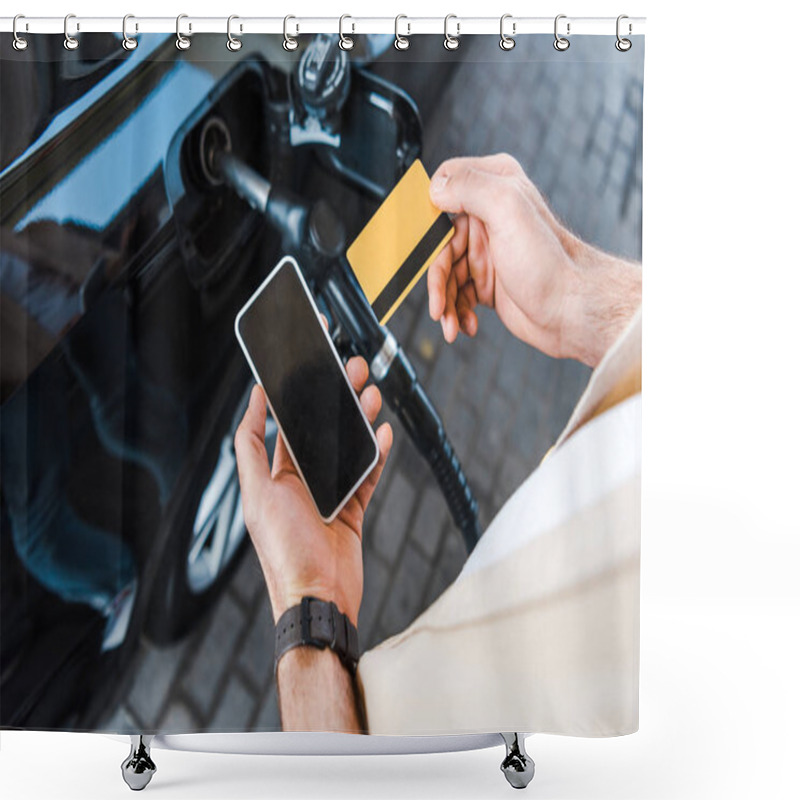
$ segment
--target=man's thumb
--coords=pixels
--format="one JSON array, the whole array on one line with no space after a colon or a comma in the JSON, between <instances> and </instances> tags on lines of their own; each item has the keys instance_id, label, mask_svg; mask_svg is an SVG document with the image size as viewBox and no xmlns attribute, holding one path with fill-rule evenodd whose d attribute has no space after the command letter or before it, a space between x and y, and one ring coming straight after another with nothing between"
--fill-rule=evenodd
<instances>
[{"instance_id":1,"label":"man's thumb","mask_svg":"<svg viewBox=\"0 0 800 800\"><path fill-rule=\"evenodd\" d=\"M503 178L478 170L454 159L441 165L431 180L430 193L431 201L441 210L450 213L465 213L476 216L486 223L490 223L494 206L504 191Z\"/></svg>"},{"instance_id":2,"label":"man's thumb","mask_svg":"<svg viewBox=\"0 0 800 800\"><path fill-rule=\"evenodd\" d=\"M266 397L262 388L257 383L252 389L247 409L236 433L234 441L240 483L243 495L254 494L267 489L272 481L269 460L264 443L264 437L266 421Z\"/></svg>"}]
</instances>

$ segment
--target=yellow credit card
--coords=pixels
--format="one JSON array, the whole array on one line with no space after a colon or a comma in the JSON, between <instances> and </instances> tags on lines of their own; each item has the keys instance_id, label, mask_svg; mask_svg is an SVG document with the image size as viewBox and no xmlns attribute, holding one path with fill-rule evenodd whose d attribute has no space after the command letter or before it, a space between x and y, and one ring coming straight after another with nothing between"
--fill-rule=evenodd
<instances>
[{"instance_id":1,"label":"yellow credit card","mask_svg":"<svg viewBox=\"0 0 800 800\"><path fill-rule=\"evenodd\" d=\"M430 180L420 160L416 160L407 171L348 249L346 255L359 283L381 324L389 319L453 235L453 226L449 216L434 206L429 197Z\"/></svg>"}]
</instances>

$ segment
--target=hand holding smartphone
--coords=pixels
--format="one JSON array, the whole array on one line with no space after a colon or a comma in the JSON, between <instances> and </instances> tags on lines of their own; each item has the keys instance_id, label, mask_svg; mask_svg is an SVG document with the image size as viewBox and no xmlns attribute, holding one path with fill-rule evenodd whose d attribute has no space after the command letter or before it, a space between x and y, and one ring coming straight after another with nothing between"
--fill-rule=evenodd
<instances>
[{"instance_id":1,"label":"hand holding smartphone","mask_svg":"<svg viewBox=\"0 0 800 800\"><path fill-rule=\"evenodd\" d=\"M263 388L294 465L323 520L328 523L336 516L378 462L379 452L376 437L365 415L295 260L287 256L281 260L237 315L235 327L237 337L257 381Z\"/></svg>"}]
</instances>

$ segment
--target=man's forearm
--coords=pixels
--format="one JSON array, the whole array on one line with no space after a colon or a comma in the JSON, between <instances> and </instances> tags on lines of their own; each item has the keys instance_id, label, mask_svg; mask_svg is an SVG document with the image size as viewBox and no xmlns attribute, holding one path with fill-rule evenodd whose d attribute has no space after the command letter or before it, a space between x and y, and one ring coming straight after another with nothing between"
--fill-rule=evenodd
<instances>
[{"instance_id":1,"label":"man's forearm","mask_svg":"<svg viewBox=\"0 0 800 800\"><path fill-rule=\"evenodd\" d=\"M336 654L330 649L318 649L311 647L296 647L284 654L278 665L278 695L283 731L332 731L358 733L365 732L353 679Z\"/></svg>"},{"instance_id":2,"label":"man's forearm","mask_svg":"<svg viewBox=\"0 0 800 800\"><path fill-rule=\"evenodd\" d=\"M594 368L630 321L642 301L642 272L640 264L610 255L581 242L576 263L578 267L577 280L570 300L572 306L566 318L572 321L572 327L566 337L572 342L573 352L572 356Z\"/></svg>"}]
</instances>

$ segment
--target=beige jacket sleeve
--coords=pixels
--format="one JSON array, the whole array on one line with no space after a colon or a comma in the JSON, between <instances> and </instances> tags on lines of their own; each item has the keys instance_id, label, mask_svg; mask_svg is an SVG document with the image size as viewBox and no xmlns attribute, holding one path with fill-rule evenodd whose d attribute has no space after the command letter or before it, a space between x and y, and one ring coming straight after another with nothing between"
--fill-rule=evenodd
<instances>
[{"instance_id":1,"label":"beige jacket sleeve","mask_svg":"<svg viewBox=\"0 0 800 800\"><path fill-rule=\"evenodd\" d=\"M505 504L467 561L459 578L404 631L362 655L358 673L370 733L398 735L456 734L496 731L543 732L589 736L608 736L634 732L638 726L640 494L641 422L641 312L596 369L555 449Z\"/></svg>"}]
</instances>

